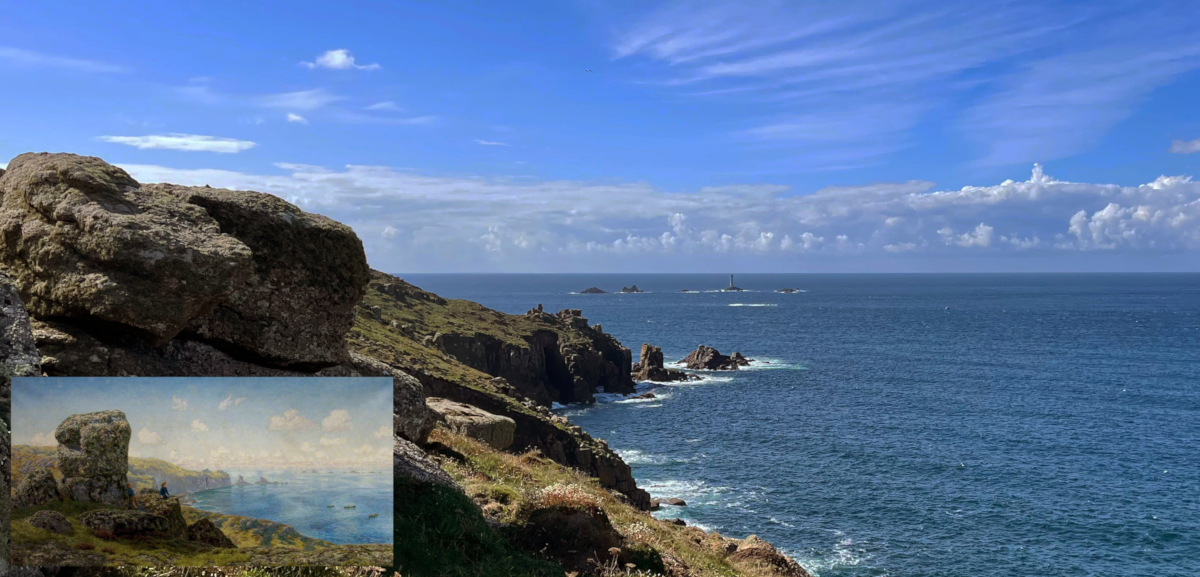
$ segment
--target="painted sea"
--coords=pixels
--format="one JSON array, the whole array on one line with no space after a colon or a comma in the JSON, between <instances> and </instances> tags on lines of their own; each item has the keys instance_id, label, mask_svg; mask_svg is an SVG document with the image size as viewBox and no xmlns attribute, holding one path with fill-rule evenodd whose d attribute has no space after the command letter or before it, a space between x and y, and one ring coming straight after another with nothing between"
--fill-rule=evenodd
<instances>
[{"instance_id":1,"label":"painted sea","mask_svg":"<svg viewBox=\"0 0 1200 577\"><path fill-rule=\"evenodd\" d=\"M790 553L819 576L1200 576L1200 274L737 275L735 283L749 292L678 292L725 288L727 275L403 275L409 282L447 297L470 299L509 313L522 313L540 303L549 311L572 307L635 350L645 341L661 346L668 360L678 360L701 343L758 360L749 370L709 375L701 382L656 388L657 399L634 402L608 398L594 406L568 406L559 411L622 452L640 484L655 496L683 498L688 504L656 513L738 537L756 533ZM646 294L572 295L592 285L610 291L636 283ZM775 293L785 287L806 292Z\"/></svg>"},{"instance_id":2,"label":"painted sea","mask_svg":"<svg viewBox=\"0 0 1200 577\"><path fill-rule=\"evenodd\" d=\"M350 473L343 471L311 473L286 470L228 470L234 480L241 474L249 482L265 477L271 481L287 482L279 485L244 485L211 489L191 494L196 508L213 512L265 519L289 525L305 536L321 539L339 544L393 543L393 481L390 470L385 468L374 474ZM354 509L345 509L345 505L355 505ZM368 517L375 512L379 516L374 518Z\"/></svg>"}]
</instances>

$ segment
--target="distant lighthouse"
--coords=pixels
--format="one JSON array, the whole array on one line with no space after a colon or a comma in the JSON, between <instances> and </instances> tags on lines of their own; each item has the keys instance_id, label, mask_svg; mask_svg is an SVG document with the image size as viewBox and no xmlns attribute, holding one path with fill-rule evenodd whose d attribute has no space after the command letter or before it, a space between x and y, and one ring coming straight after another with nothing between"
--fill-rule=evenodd
<instances>
[{"instance_id":1,"label":"distant lighthouse","mask_svg":"<svg viewBox=\"0 0 1200 577\"><path fill-rule=\"evenodd\" d=\"M735 288L733 282L733 274L730 274L729 287L727 288L731 289Z\"/></svg>"},{"instance_id":2,"label":"distant lighthouse","mask_svg":"<svg viewBox=\"0 0 1200 577\"><path fill-rule=\"evenodd\" d=\"M737 287L733 284L733 275L731 274L728 288L721 290L724 292L742 292L744 289Z\"/></svg>"}]
</instances>

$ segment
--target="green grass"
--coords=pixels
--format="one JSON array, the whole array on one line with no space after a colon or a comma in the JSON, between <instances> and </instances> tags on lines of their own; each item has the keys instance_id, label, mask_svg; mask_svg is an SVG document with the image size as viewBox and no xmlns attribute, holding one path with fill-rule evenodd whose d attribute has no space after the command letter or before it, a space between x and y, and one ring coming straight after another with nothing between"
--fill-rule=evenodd
<instances>
[{"instance_id":1,"label":"green grass","mask_svg":"<svg viewBox=\"0 0 1200 577\"><path fill-rule=\"evenodd\" d=\"M406 577L456 577L563 576L563 569L556 564L534 558L518 550L489 526L471 500L455 490L441 486L419 486L398 481L396 489L396 560L400 573Z\"/></svg>"},{"instance_id":2,"label":"green grass","mask_svg":"<svg viewBox=\"0 0 1200 577\"><path fill-rule=\"evenodd\" d=\"M78 520L78 516L88 511L107 508L99 504L68 501L61 501L15 512L13 516L11 540L14 545L22 543L33 544L54 541L69 549L79 549L82 543L90 552L103 554L111 565L147 565L146 558L156 559L150 564L164 564L184 566L220 566L249 561L249 554L229 549L212 549L193 543L176 539L153 537L103 539L96 536ZM72 533L64 535L31 526L25 520L34 513L45 509L54 510L66 516L72 523Z\"/></svg>"}]
</instances>

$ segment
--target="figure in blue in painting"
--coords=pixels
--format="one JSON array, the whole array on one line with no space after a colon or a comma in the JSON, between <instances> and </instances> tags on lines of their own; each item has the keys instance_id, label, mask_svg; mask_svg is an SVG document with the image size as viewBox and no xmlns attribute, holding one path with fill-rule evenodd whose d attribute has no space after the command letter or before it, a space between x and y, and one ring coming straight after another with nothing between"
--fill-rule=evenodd
<instances>
[{"instance_id":1,"label":"figure in blue in painting","mask_svg":"<svg viewBox=\"0 0 1200 577\"><path fill-rule=\"evenodd\" d=\"M136 508L137 504L136 503L135 492L131 482L127 484L127 493L132 507Z\"/></svg>"},{"instance_id":2,"label":"figure in blue in painting","mask_svg":"<svg viewBox=\"0 0 1200 577\"><path fill-rule=\"evenodd\" d=\"M162 498L165 499L169 497L169 493L167 487L167 483L164 481L162 484L159 492Z\"/></svg>"}]
</instances>

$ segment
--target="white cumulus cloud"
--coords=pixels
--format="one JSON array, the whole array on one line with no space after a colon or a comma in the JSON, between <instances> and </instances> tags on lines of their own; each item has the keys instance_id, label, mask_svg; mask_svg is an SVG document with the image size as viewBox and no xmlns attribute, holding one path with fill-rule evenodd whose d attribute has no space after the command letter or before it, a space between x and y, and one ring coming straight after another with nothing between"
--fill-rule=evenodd
<instances>
[{"instance_id":1,"label":"white cumulus cloud","mask_svg":"<svg viewBox=\"0 0 1200 577\"><path fill-rule=\"evenodd\" d=\"M223 412L232 406L238 406L247 399L244 397L237 397L236 399L232 393L219 403L218 409Z\"/></svg>"},{"instance_id":2,"label":"white cumulus cloud","mask_svg":"<svg viewBox=\"0 0 1200 577\"><path fill-rule=\"evenodd\" d=\"M269 427L270 430L288 431L308 431L316 429L316 424L302 415L295 409L289 409L281 415L276 415L271 417Z\"/></svg>"},{"instance_id":3,"label":"white cumulus cloud","mask_svg":"<svg viewBox=\"0 0 1200 577\"><path fill-rule=\"evenodd\" d=\"M324 431L332 432L337 431L346 431L352 429L351 416L349 412L343 409L334 409L327 417L322 420L322 427Z\"/></svg>"},{"instance_id":4,"label":"white cumulus cloud","mask_svg":"<svg viewBox=\"0 0 1200 577\"><path fill-rule=\"evenodd\" d=\"M393 430L389 427L385 425L380 427L374 434L375 438L380 439L384 439L393 437Z\"/></svg>"},{"instance_id":5,"label":"white cumulus cloud","mask_svg":"<svg viewBox=\"0 0 1200 577\"><path fill-rule=\"evenodd\" d=\"M191 423L191 430L194 432L205 432L209 430L208 426L204 423L198 419L194 419Z\"/></svg>"},{"instance_id":6,"label":"white cumulus cloud","mask_svg":"<svg viewBox=\"0 0 1200 577\"><path fill-rule=\"evenodd\" d=\"M294 123L307 124L308 120L302 116L294 113L287 113L286 118L288 123Z\"/></svg>"},{"instance_id":7,"label":"white cumulus cloud","mask_svg":"<svg viewBox=\"0 0 1200 577\"><path fill-rule=\"evenodd\" d=\"M319 440L319 444L322 446L335 446L344 445L347 440L345 437L326 437L322 436Z\"/></svg>"},{"instance_id":8,"label":"white cumulus cloud","mask_svg":"<svg viewBox=\"0 0 1200 577\"><path fill-rule=\"evenodd\" d=\"M348 49L333 49L325 52L316 58L314 62L301 62L301 65L311 69L319 67L324 68L338 70L356 69L361 70L376 70L382 68L379 64L375 63L363 65L357 64L354 57Z\"/></svg>"},{"instance_id":9,"label":"white cumulus cloud","mask_svg":"<svg viewBox=\"0 0 1200 577\"><path fill-rule=\"evenodd\" d=\"M188 401L185 400L173 395L171 402L171 409L178 411L186 411L189 405Z\"/></svg>"},{"instance_id":10,"label":"white cumulus cloud","mask_svg":"<svg viewBox=\"0 0 1200 577\"><path fill-rule=\"evenodd\" d=\"M163 443L163 438L159 433L151 431L149 428L143 427L138 431L137 436L139 443L146 445L159 445Z\"/></svg>"}]
</instances>

